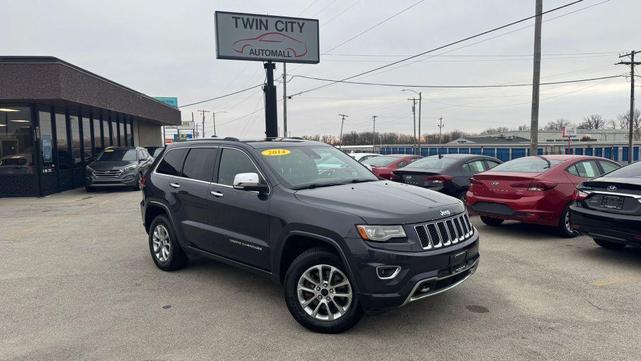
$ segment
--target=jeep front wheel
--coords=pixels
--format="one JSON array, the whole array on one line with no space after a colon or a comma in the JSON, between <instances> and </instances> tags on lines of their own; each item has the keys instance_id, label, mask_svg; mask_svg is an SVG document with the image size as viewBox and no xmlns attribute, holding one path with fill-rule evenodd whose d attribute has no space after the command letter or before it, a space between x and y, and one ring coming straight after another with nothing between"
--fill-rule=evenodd
<instances>
[{"instance_id":1,"label":"jeep front wheel","mask_svg":"<svg viewBox=\"0 0 641 361\"><path fill-rule=\"evenodd\" d=\"M303 326L315 332L328 333L340 333L353 327L360 319L362 314L357 295L341 261L335 254L321 249L311 249L304 252L295 259L289 268L285 277L285 297L288 308L293 317Z\"/></svg>"}]
</instances>

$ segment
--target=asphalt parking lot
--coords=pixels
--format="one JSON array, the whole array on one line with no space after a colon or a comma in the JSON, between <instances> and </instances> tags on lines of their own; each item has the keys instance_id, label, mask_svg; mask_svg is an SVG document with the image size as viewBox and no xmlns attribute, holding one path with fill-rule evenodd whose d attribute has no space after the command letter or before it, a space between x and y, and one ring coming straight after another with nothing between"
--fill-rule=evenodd
<instances>
[{"instance_id":1,"label":"asphalt parking lot","mask_svg":"<svg viewBox=\"0 0 641 361\"><path fill-rule=\"evenodd\" d=\"M0 199L0 360L130 359L146 360L498 360L638 360L641 349L641 320L639 303L641 292L641 250L609 251L599 248L589 238L561 239L548 229L511 223L499 228L490 228L473 218L482 237L480 269L470 280L454 290L378 316L364 318L352 331L339 335L319 335L301 328L288 313L279 287L260 277L213 261L197 260L180 272L166 273L156 269L148 253L146 235L141 225L138 204L139 192L90 192L75 190L40 199L30 198Z\"/></svg>"}]
</instances>

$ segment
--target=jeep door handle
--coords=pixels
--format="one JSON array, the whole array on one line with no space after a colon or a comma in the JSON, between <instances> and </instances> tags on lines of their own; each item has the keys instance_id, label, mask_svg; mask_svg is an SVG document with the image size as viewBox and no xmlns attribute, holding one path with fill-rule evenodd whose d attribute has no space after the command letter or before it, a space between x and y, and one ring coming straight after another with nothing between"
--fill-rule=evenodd
<instances>
[{"instance_id":1,"label":"jeep door handle","mask_svg":"<svg viewBox=\"0 0 641 361\"><path fill-rule=\"evenodd\" d=\"M174 188L179 188L181 187L180 184L176 183L170 183L169 185Z\"/></svg>"},{"instance_id":2,"label":"jeep door handle","mask_svg":"<svg viewBox=\"0 0 641 361\"><path fill-rule=\"evenodd\" d=\"M210 191L210 194L213 195L213 196L218 198L223 197L223 193L222 192L214 191Z\"/></svg>"}]
</instances>

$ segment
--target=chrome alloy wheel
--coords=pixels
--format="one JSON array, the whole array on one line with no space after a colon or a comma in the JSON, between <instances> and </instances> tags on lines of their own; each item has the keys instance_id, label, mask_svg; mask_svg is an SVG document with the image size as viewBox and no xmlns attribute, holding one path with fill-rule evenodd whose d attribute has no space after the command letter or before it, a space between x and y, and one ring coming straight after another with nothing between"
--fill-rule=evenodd
<instances>
[{"instance_id":1,"label":"chrome alloy wheel","mask_svg":"<svg viewBox=\"0 0 641 361\"><path fill-rule=\"evenodd\" d=\"M343 316L350 308L352 301L353 293L349 280L342 271L332 265L320 264L308 268L301 276L298 281L297 288L298 301L305 312L312 317L318 320L329 321L335 320Z\"/></svg>"},{"instance_id":2,"label":"chrome alloy wheel","mask_svg":"<svg viewBox=\"0 0 641 361\"><path fill-rule=\"evenodd\" d=\"M171 248L169 232L163 224L159 224L154 228L152 241L153 243L153 251L155 256L157 260L164 263L169 259Z\"/></svg>"}]
</instances>

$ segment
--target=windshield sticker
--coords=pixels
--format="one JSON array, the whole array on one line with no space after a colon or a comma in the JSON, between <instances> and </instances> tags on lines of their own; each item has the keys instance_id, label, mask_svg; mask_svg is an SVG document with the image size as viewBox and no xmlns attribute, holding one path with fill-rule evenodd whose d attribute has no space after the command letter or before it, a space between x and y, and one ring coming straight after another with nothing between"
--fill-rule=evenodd
<instances>
[{"instance_id":1,"label":"windshield sticker","mask_svg":"<svg viewBox=\"0 0 641 361\"><path fill-rule=\"evenodd\" d=\"M266 149L268 150L264 150L260 153L264 156L282 156L287 155L291 153L291 151L286 149Z\"/></svg>"}]
</instances>

